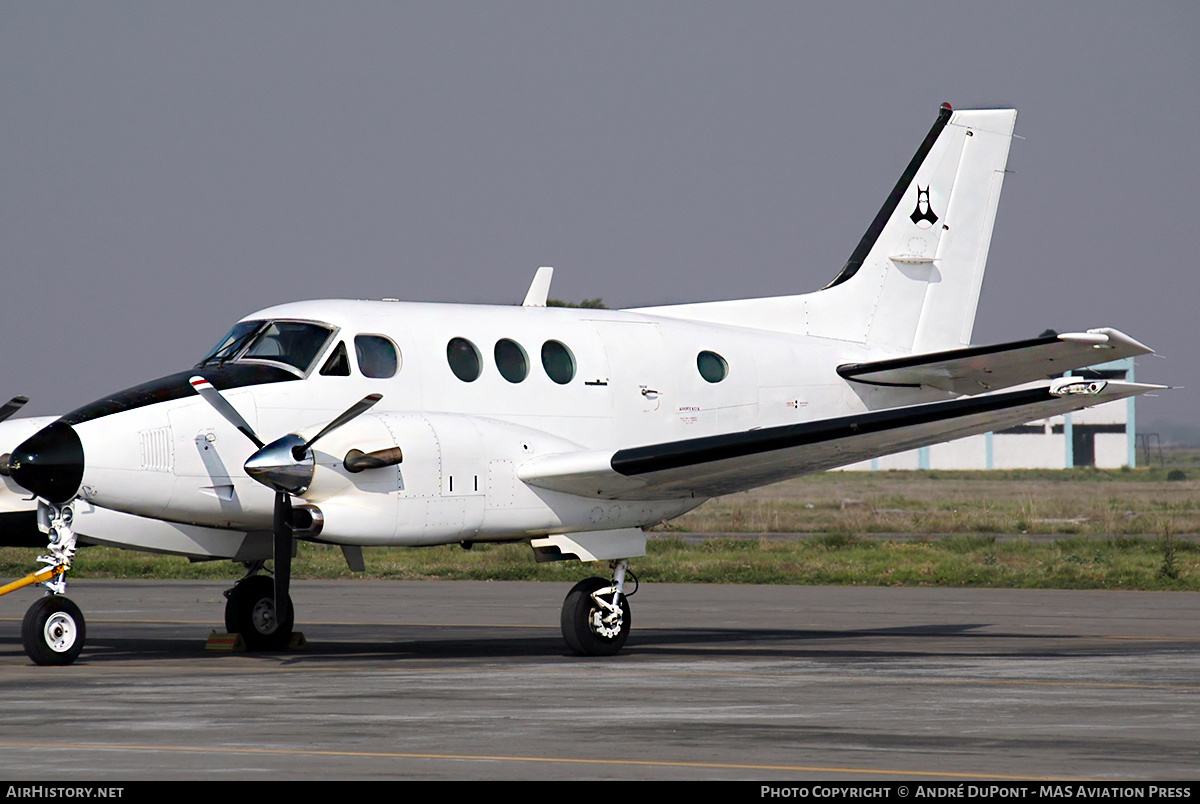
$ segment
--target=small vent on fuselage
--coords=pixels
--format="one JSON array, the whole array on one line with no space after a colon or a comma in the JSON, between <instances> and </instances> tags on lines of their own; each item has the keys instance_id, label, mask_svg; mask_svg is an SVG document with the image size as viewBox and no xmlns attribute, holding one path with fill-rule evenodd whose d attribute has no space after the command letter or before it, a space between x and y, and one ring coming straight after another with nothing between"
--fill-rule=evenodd
<instances>
[{"instance_id":1,"label":"small vent on fuselage","mask_svg":"<svg viewBox=\"0 0 1200 804\"><path fill-rule=\"evenodd\" d=\"M172 457L170 431L170 427L162 427L148 430L144 430L139 433L142 469L149 471L155 471L168 472L172 471Z\"/></svg>"}]
</instances>

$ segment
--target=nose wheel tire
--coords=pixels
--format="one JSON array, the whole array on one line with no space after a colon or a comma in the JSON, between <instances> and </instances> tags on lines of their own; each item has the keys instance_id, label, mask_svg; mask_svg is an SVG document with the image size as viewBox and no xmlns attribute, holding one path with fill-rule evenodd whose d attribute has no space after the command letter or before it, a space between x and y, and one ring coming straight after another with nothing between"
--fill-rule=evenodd
<instances>
[{"instance_id":1,"label":"nose wheel tire","mask_svg":"<svg viewBox=\"0 0 1200 804\"><path fill-rule=\"evenodd\" d=\"M248 650L253 651L268 651L281 650L287 646L291 636L294 622L294 615L290 596L285 596L280 605L282 611L276 612L274 580L262 575L254 575L236 584L229 594L225 611L225 624L228 632L241 634Z\"/></svg>"},{"instance_id":2,"label":"nose wheel tire","mask_svg":"<svg viewBox=\"0 0 1200 804\"><path fill-rule=\"evenodd\" d=\"M613 585L611 581L596 576L580 582L573 587L565 598L561 614L561 625L563 636L573 653L583 656L608 656L617 654L626 642L631 624L631 612L627 597L621 596L618 613L600 605L593 598L594 592ZM611 604L612 592L600 597Z\"/></svg>"},{"instance_id":3,"label":"nose wheel tire","mask_svg":"<svg viewBox=\"0 0 1200 804\"><path fill-rule=\"evenodd\" d=\"M85 621L80 609L72 600L60 595L51 595L39 599L28 610L22 623L22 638L24 649L32 661L39 665L51 665L64 666L73 663L80 653L84 645L86 633Z\"/></svg>"}]
</instances>

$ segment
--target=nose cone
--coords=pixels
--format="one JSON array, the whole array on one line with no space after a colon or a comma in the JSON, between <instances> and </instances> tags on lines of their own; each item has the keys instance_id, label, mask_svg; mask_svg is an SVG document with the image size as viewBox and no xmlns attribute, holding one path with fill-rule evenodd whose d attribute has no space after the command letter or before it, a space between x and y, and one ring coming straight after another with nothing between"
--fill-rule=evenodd
<instances>
[{"instance_id":1,"label":"nose cone","mask_svg":"<svg viewBox=\"0 0 1200 804\"><path fill-rule=\"evenodd\" d=\"M68 502L75 497L81 485L84 469L84 454L82 445L77 433L71 426L60 421L56 421L33 435L14 450L9 460L10 473L14 481L37 496L57 504Z\"/></svg>"}]
</instances>

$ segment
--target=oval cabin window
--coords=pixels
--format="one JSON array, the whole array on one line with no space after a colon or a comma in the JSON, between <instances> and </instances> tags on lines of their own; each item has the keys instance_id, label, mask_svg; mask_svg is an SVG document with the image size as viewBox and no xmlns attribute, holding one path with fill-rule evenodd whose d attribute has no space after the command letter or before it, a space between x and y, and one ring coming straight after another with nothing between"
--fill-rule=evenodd
<instances>
[{"instance_id":1,"label":"oval cabin window","mask_svg":"<svg viewBox=\"0 0 1200 804\"><path fill-rule=\"evenodd\" d=\"M710 383L719 383L728 376L728 365L725 359L715 352L703 351L697 355L697 368L703 379Z\"/></svg>"},{"instance_id":2,"label":"oval cabin window","mask_svg":"<svg viewBox=\"0 0 1200 804\"><path fill-rule=\"evenodd\" d=\"M527 377L529 369L528 357L524 349L517 343L510 339L501 339L495 344L494 355L497 368L502 376L511 383L520 383Z\"/></svg>"},{"instance_id":3,"label":"oval cabin window","mask_svg":"<svg viewBox=\"0 0 1200 804\"><path fill-rule=\"evenodd\" d=\"M553 340L544 342L541 352L541 358L544 369L549 377L556 383L565 385L571 381L575 375L576 366L574 357L569 348L560 342Z\"/></svg>"},{"instance_id":4,"label":"oval cabin window","mask_svg":"<svg viewBox=\"0 0 1200 804\"><path fill-rule=\"evenodd\" d=\"M482 370L482 359L477 347L469 340L459 337L455 337L448 342L447 349L447 359L452 372L461 380L465 382L472 382L480 377Z\"/></svg>"}]
</instances>

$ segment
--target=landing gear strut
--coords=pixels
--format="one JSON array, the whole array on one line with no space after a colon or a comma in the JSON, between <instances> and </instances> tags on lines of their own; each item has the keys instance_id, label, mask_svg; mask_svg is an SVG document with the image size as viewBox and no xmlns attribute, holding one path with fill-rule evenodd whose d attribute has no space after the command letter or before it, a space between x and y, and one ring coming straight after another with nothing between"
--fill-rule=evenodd
<instances>
[{"instance_id":1,"label":"landing gear strut","mask_svg":"<svg viewBox=\"0 0 1200 804\"><path fill-rule=\"evenodd\" d=\"M49 591L27 610L22 627L22 642L27 655L38 665L69 665L78 657L84 645L86 633L85 621L80 608L64 594L66 590L65 572L70 568L76 546L76 539L71 526L74 513L70 503L57 505L38 500L38 528L49 536L48 555L39 556L38 561L47 566L23 578L0 588L0 595L39 582Z\"/></svg>"},{"instance_id":2,"label":"landing gear strut","mask_svg":"<svg viewBox=\"0 0 1200 804\"><path fill-rule=\"evenodd\" d=\"M225 625L228 632L241 634L248 651L275 651L287 647L291 636L294 622L294 614L290 596L285 593L277 611L275 595L275 581L267 576L255 574L243 579L226 593Z\"/></svg>"},{"instance_id":3,"label":"landing gear strut","mask_svg":"<svg viewBox=\"0 0 1200 804\"><path fill-rule=\"evenodd\" d=\"M562 635L573 653L583 656L608 656L618 654L627 640L631 624L631 609L624 591L625 574L628 568L628 560L622 559L614 563L614 572L612 581L597 577L585 579L574 586L565 598L561 613Z\"/></svg>"}]
</instances>

